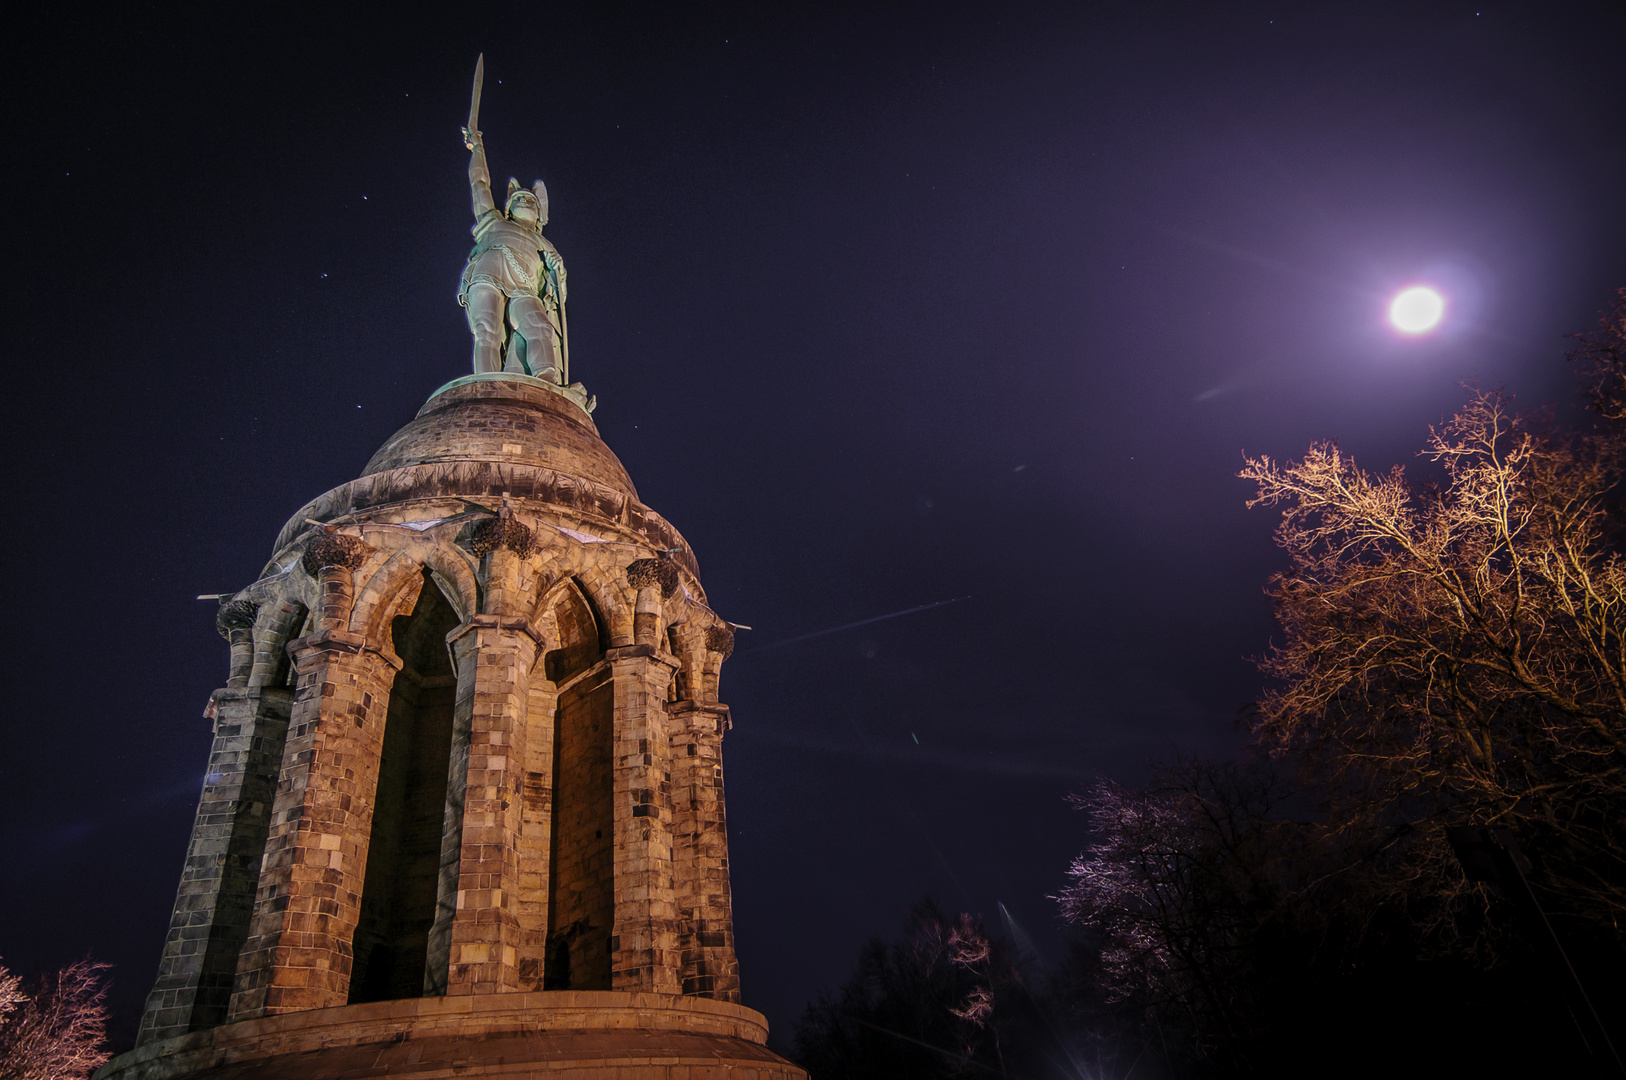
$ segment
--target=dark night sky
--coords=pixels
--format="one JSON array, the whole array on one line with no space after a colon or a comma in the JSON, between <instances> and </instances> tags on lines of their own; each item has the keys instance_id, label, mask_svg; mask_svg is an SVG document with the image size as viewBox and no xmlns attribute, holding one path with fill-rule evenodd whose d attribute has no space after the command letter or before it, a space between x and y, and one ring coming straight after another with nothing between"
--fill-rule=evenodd
<instances>
[{"instance_id":1,"label":"dark night sky","mask_svg":"<svg viewBox=\"0 0 1626 1080\"><path fill-rule=\"evenodd\" d=\"M30 23L9 15L4 58L7 231L4 302L8 557L0 775L0 957L25 972L88 954L116 963L118 1019L127 1039L156 966L210 736L200 709L225 676L226 649L198 595L255 579L280 524L306 500L350 478L437 385L466 372L469 347L454 288L469 242L462 123L475 54L488 58L482 125L497 174L546 178L570 280L573 371L601 401L595 418L644 497L687 536L716 610L754 628L723 672L736 723L726 747L737 928L746 1003L767 1012L781 1047L804 1001L844 977L866 935L891 933L919 895L996 920L1000 900L1047 951L1061 940L1049 894L1087 836L1063 797L1103 772L1133 782L1160 755L1235 750L1234 714L1261 686L1251 664L1273 630L1260 587L1277 562L1268 515L1242 508L1241 450L1291 457L1327 435L1374 468L1410 461L1429 425L1462 401L1461 380L1508 385L1529 405L1574 399L1561 333L1587 328L1626 276L1626 12L1615 5L1275 4L1003 9L966 6L705 10L499 5L440 16L237 8L213 22L147 9L38 5ZM1400 341L1382 323L1387 295L1420 278L1445 287L1453 313L1434 338ZM775 649L776 641L964 595L961 602Z\"/></svg>"}]
</instances>

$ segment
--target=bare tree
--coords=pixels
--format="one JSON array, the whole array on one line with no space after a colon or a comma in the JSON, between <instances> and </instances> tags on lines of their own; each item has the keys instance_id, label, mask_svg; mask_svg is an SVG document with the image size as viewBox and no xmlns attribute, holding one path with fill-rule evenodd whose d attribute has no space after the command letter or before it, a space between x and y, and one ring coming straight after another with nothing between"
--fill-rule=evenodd
<instances>
[{"instance_id":1,"label":"bare tree","mask_svg":"<svg viewBox=\"0 0 1626 1080\"><path fill-rule=\"evenodd\" d=\"M1364 472L1332 443L1316 444L1300 463L1249 459L1241 475L1259 485L1251 505L1283 508L1277 538L1291 562L1269 585L1286 638L1260 665L1279 681L1261 700L1255 734L1272 751L1303 751L1331 799L1329 823L1389 849L1381 867L1396 891L1421 890L1457 901L1436 907L1441 928L1482 891L1464 881L1442 839L1445 824L1478 823L1510 826L1540 863L1542 884L1562 910L1608 927L1626 901L1626 832L1618 812L1626 797L1626 564L1604 544L1608 499L1620 479L1620 444L1611 433L1560 436L1512 413L1508 398L1474 389L1465 408L1431 435L1424 456L1442 468L1443 484L1413 488L1399 467L1384 476Z\"/></svg>"},{"instance_id":2,"label":"bare tree","mask_svg":"<svg viewBox=\"0 0 1626 1080\"><path fill-rule=\"evenodd\" d=\"M109 985L105 973L111 965L83 960L28 985L0 965L0 1080L76 1080L87 1077L111 1057L104 1047L108 1015L105 1001Z\"/></svg>"}]
</instances>

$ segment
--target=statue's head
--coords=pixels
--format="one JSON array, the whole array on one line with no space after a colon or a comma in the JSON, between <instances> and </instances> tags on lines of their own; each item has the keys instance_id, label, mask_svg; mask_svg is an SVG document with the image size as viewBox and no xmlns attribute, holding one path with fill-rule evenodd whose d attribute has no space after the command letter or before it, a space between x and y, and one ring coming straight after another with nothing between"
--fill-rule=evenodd
<instances>
[{"instance_id":1,"label":"statue's head","mask_svg":"<svg viewBox=\"0 0 1626 1080\"><path fill-rule=\"evenodd\" d=\"M523 188L515 178L509 178L505 213L511 220L539 228L546 226L548 219L548 198L545 186L540 179L529 189Z\"/></svg>"}]
</instances>

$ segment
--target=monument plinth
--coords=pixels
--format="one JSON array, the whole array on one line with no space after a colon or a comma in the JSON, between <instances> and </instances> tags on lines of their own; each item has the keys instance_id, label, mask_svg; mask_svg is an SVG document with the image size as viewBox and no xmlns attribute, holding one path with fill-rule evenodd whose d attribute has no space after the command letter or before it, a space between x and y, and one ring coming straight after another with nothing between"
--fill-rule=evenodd
<instances>
[{"instance_id":1,"label":"monument plinth","mask_svg":"<svg viewBox=\"0 0 1626 1080\"><path fill-rule=\"evenodd\" d=\"M763 1017L738 1005L720 749L731 718L717 691L734 628L708 607L692 551L672 526L641 502L623 466L597 434L585 391L564 379L563 269L554 253L550 280L534 281L543 321L516 322L505 340L474 324L476 373L443 386L373 457L359 477L308 502L284 527L258 580L221 600L216 626L231 644L227 681L209 700L215 738L169 933L136 1048L103 1067L102 1080L436 1076L803 1077L802 1071L766 1049ZM539 239L547 201L540 183L510 205ZM469 265L492 266L492 206L475 191L486 234ZM490 309L494 285L469 269L462 285Z\"/></svg>"}]
</instances>

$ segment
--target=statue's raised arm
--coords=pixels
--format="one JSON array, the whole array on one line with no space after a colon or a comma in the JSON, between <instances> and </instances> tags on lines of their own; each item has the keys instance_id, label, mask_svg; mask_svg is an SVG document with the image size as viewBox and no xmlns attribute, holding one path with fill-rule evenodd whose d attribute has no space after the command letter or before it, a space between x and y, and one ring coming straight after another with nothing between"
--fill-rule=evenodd
<instances>
[{"instance_id":1,"label":"statue's raised arm","mask_svg":"<svg viewBox=\"0 0 1626 1080\"><path fill-rule=\"evenodd\" d=\"M479 131L465 133L465 143L472 152L469 168L469 177L473 211L476 222L483 216L495 210L494 198L491 191L489 170Z\"/></svg>"},{"instance_id":2,"label":"statue's raised arm","mask_svg":"<svg viewBox=\"0 0 1626 1080\"><path fill-rule=\"evenodd\" d=\"M478 113L483 83L483 53L477 61L473 86L468 124L462 130L465 146L471 153L469 177L474 215L477 223L483 215L495 210L495 205L490 186L490 176L481 134L478 128Z\"/></svg>"}]
</instances>

